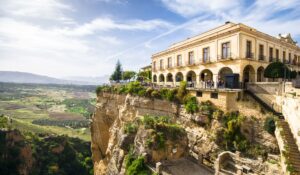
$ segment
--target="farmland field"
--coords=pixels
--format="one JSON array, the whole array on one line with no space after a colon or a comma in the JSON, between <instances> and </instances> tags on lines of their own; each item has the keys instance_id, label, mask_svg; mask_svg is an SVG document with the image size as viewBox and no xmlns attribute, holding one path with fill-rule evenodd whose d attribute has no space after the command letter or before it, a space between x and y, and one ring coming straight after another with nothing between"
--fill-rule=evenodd
<instances>
[{"instance_id":1,"label":"farmland field","mask_svg":"<svg viewBox=\"0 0 300 175\"><path fill-rule=\"evenodd\" d=\"M90 142L90 132L89 127L90 117L94 109L96 98L94 91L96 86L84 86L62 85L48 85L26 84L4 83L0 83L0 115L4 115L9 118L10 127L18 129L22 131L27 131L37 133L46 133L62 135L67 135L71 137L77 137Z\"/></svg>"}]
</instances>

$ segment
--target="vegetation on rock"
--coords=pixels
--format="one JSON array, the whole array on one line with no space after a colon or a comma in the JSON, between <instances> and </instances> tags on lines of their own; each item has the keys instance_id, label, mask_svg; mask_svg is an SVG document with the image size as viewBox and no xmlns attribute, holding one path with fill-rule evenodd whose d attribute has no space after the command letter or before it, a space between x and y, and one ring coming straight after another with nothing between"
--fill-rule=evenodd
<instances>
[{"instance_id":1,"label":"vegetation on rock","mask_svg":"<svg viewBox=\"0 0 300 175\"><path fill-rule=\"evenodd\" d=\"M137 132L137 125L133 123L126 123L124 127L124 133L129 134L133 134Z\"/></svg>"},{"instance_id":2,"label":"vegetation on rock","mask_svg":"<svg viewBox=\"0 0 300 175\"><path fill-rule=\"evenodd\" d=\"M188 113L192 113L193 114L199 111L199 107L198 102L196 98L197 97L191 96L186 96L185 101L185 105L184 103L185 108Z\"/></svg>"},{"instance_id":3,"label":"vegetation on rock","mask_svg":"<svg viewBox=\"0 0 300 175\"><path fill-rule=\"evenodd\" d=\"M154 149L161 149L165 148L165 141L170 139L171 140L175 141L179 139L185 134L185 130L183 128L176 124L171 121L170 117L164 116L152 116L146 115L141 119L141 123L143 124L146 129L151 129L154 131L151 133L151 137L147 139L147 146Z\"/></svg>"},{"instance_id":4,"label":"vegetation on rock","mask_svg":"<svg viewBox=\"0 0 300 175\"><path fill-rule=\"evenodd\" d=\"M276 129L275 120L274 116L270 116L266 118L264 124L264 129L269 133L273 135L274 135L275 129Z\"/></svg>"},{"instance_id":5,"label":"vegetation on rock","mask_svg":"<svg viewBox=\"0 0 300 175\"><path fill-rule=\"evenodd\" d=\"M145 158L141 156L136 156L134 155L132 149L125 157L125 161L126 175L151 175L151 172L147 166L146 166L145 162Z\"/></svg>"}]
</instances>

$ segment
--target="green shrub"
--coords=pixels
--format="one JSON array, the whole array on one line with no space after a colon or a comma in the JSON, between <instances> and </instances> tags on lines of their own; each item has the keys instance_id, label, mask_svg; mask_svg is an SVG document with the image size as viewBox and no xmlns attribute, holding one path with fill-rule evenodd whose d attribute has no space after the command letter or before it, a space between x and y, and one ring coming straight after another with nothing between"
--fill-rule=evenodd
<instances>
[{"instance_id":1,"label":"green shrub","mask_svg":"<svg viewBox=\"0 0 300 175\"><path fill-rule=\"evenodd\" d=\"M117 90L117 93L120 94L125 94L127 91L127 87L124 85L120 86Z\"/></svg>"},{"instance_id":2,"label":"green shrub","mask_svg":"<svg viewBox=\"0 0 300 175\"><path fill-rule=\"evenodd\" d=\"M163 88L159 90L159 92L162 98L165 99L166 99L167 94L169 90L170 89L164 88Z\"/></svg>"},{"instance_id":3,"label":"green shrub","mask_svg":"<svg viewBox=\"0 0 300 175\"><path fill-rule=\"evenodd\" d=\"M7 128L8 126L8 121L6 117L3 116L5 115L1 115L0 118L0 128Z\"/></svg>"},{"instance_id":4,"label":"green shrub","mask_svg":"<svg viewBox=\"0 0 300 175\"><path fill-rule=\"evenodd\" d=\"M102 92L103 86L98 86L96 89L96 95L98 95Z\"/></svg>"},{"instance_id":5,"label":"green shrub","mask_svg":"<svg viewBox=\"0 0 300 175\"><path fill-rule=\"evenodd\" d=\"M153 90L151 93L151 97L154 98L161 98L161 97L160 93L156 90Z\"/></svg>"},{"instance_id":6,"label":"green shrub","mask_svg":"<svg viewBox=\"0 0 300 175\"><path fill-rule=\"evenodd\" d=\"M177 89L172 89L168 91L166 95L166 98L165 99L169 101L175 101L177 92Z\"/></svg>"},{"instance_id":7,"label":"green shrub","mask_svg":"<svg viewBox=\"0 0 300 175\"><path fill-rule=\"evenodd\" d=\"M133 160L126 170L126 175L149 175L150 173L150 172L148 168L145 163L144 157L138 157L138 158Z\"/></svg>"},{"instance_id":8,"label":"green shrub","mask_svg":"<svg viewBox=\"0 0 300 175\"><path fill-rule=\"evenodd\" d=\"M198 101L197 101L196 97L191 96L187 96L185 99L185 105L184 103L185 108L188 113L192 113L193 114L199 111Z\"/></svg>"},{"instance_id":9,"label":"green shrub","mask_svg":"<svg viewBox=\"0 0 300 175\"><path fill-rule=\"evenodd\" d=\"M224 112L221 110L218 109L214 111L212 115L212 118L218 120L222 119Z\"/></svg>"},{"instance_id":10,"label":"green shrub","mask_svg":"<svg viewBox=\"0 0 300 175\"><path fill-rule=\"evenodd\" d=\"M96 89L96 94L98 95L102 92L113 92L113 90L114 90L112 86L106 85L102 85L104 86L98 86Z\"/></svg>"},{"instance_id":11,"label":"green shrub","mask_svg":"<svg viewBox=\"0 0 300 175\"><path fill-rule=\"evenodd\" d=\"M187 84L187 82L186 81L182 81L181 83L180 81L180 85L177 92L176 97L179 101L179 102L183 103L184 102L184 98L187 94L187 88L186 90Z\"/></svg>"},{"instance_id":12,"label":"green shrub","mask_svg":"<svg viewBox=\"0 0 300 175\"><path fill-rule=\"evenodd\" d=\"M232 112L224 115L222 119L223 119L224 130L222 136L222 142L222 146L224 146L226 150L234 151L238 150L239 151L244 152L248 149L250 145L243 134L242 134L240 130L241 124L244 120L245 118L237 112Z\"/></svg>"},{"instance_id":13,"label":"green shrub","mask_svg":"<svg viewBox=\"0 0 300 175\"><path fill-rule=\"evenodd\" d=\"M139 83L141 82L134 81L136 82L131 82L126 85L127 89L127 93L134 95L138 95L139 91L144 90L144 87Z\"/></svg>"},{"instance_id":14,"label":"green shrub","mask_svg":"<svg viewBox=\"0 0 300 175\"><path fill-rule=\"evenodd\" d=\"M153 116L145 115L142 119L142 123L144 124L146 129L149 129L154 128L156 122Z\"/></svg>"},{"instance_id":15,"label":"green shrub","mask_svg":"<svg viewBox=\"0 0 300 175\"><path fill-rule=\"evenodd\" d=\"M206 102L201 102L200 105L200 111L203 111L201 112L207 115L211 118L214 111L215 111L215 107L213 105L210 101L204 101Z\"/></svg>"},{"instance_id":16,"label":"green shrub","mask_svg":"<svg viewBox=\"0 0 300 175\"><path fill-rule=\"evenodd\" d=\"M144 94L148 97L151 97L151 95L154 90L154 89L150 87L146 89L146 94Z\"/></svg>"},{"instance_id":17,"label":"green shrub","mask_svg":"<svg viewBox=\"0 0 300 175\"><path fill-rule=\"evenodd\" d=\"M269 133L273 135L274 135L275 130L276 128L275 121L274 117L270 117L270 116L266 118L264 124L264 129Z\"/></svg>"},{"instance_id":18,"label":"green shrub","mask_svg":"<svg viewBox=\"0 0 300 175\"><path fill-rule=\"evenodd\" d=\"M147 90L143 89L138 92L138 96L142 97L146 97L146 91Z\"/></svg>"},{"instance_id":19,"label":"green shrub","mask_svg":"<svg viewBox=\"0 0 300 175\"><path fill-rule=\"evenodd\" d=\"M137 125L132 123L126 123L124 126L124 133L129 134L133 134L137 132Z\"/></svg>"},{"instance_id":20,"label":"green shrub","mask_svg":"<svg viewBox=\"0 0 300 175\"><path fill-rule=\"evenodd\" d=\"M142 118L142 122L146 129L153 129L155 132L151 135L153 136L152 138L148 138L147 142L151 145L154 149L158 148L159 149L164 148L164 144L166 139L170 139L174 141L181 138L185 133L183 128L176 124L172 123L170 117L164 116L158 116L158 117L146 115Z\"/></svg>"}]
</instances>

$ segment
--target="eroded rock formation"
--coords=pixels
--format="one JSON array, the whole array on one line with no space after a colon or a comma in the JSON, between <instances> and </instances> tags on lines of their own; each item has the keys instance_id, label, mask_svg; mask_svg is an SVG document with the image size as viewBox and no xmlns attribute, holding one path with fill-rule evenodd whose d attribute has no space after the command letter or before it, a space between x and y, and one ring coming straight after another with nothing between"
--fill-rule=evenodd
<instances>
[{"instance_id":1,"label":"eroded rock formation","mask_svg":"<svg viewBox=\"0 0 300 175\"><path fill-rule=\"evenodd\" d=\"M217 145L216 136L223 126L219 121L213 118L210 122L206 116L187 114L182 106L163 100L146 98L128 95L122 95L106 93L102 93L98 95L96 109L92 119L91 129L92 137L92 141L91 145L93 157L95 175L114 175L125 174L124 163L125 156L128 152L128 145L134 144L136 152L141 154L146 153L151 156L151 161L155 163L164 159L170 160L188 156L198 159L200 154L203 159L205 164L213 167L218 154L224 151ZM182 141L177 143L167 142L167 149L160 152L147 149L145 146L146 139L151 131L139 128L137 132L134 136L123 133L125 123L126 124L134 121L138 118L147 114L159 116L168 116L178 124L185 129L187 139L183 138ZM243 131L246 137L253 141L269 148L273 153L278 151L276 141L274 137L263 131L261 122L251 123L246 120L243 126ZM209 122L209 127L202 126ZM249 127L255 125L255 128Z\"/></svg>"}]
</instances>

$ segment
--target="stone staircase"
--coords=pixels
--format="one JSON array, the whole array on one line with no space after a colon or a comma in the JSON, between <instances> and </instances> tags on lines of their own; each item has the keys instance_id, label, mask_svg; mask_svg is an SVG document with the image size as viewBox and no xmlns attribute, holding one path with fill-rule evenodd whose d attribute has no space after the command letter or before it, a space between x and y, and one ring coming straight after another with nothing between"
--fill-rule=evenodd
<instances>
[{"instance_id":1,"label":"stone staircase","mask_svg":"<svg viewBox=\"0 0 300 175\"><path fill-rule=\"evenodd\" d=\"M300 173L300 154L299 150L292 133L290 129L289 125L286 121L282 120L278 120L280 121L277 121L277 125L281 128L282 128L281 134L284 141L285 148L285 152L284 155L286 159L287 163L291 165L291 169L293 170L291 174L294 175L299 175Z\"/></svg>"}]
</instances>

